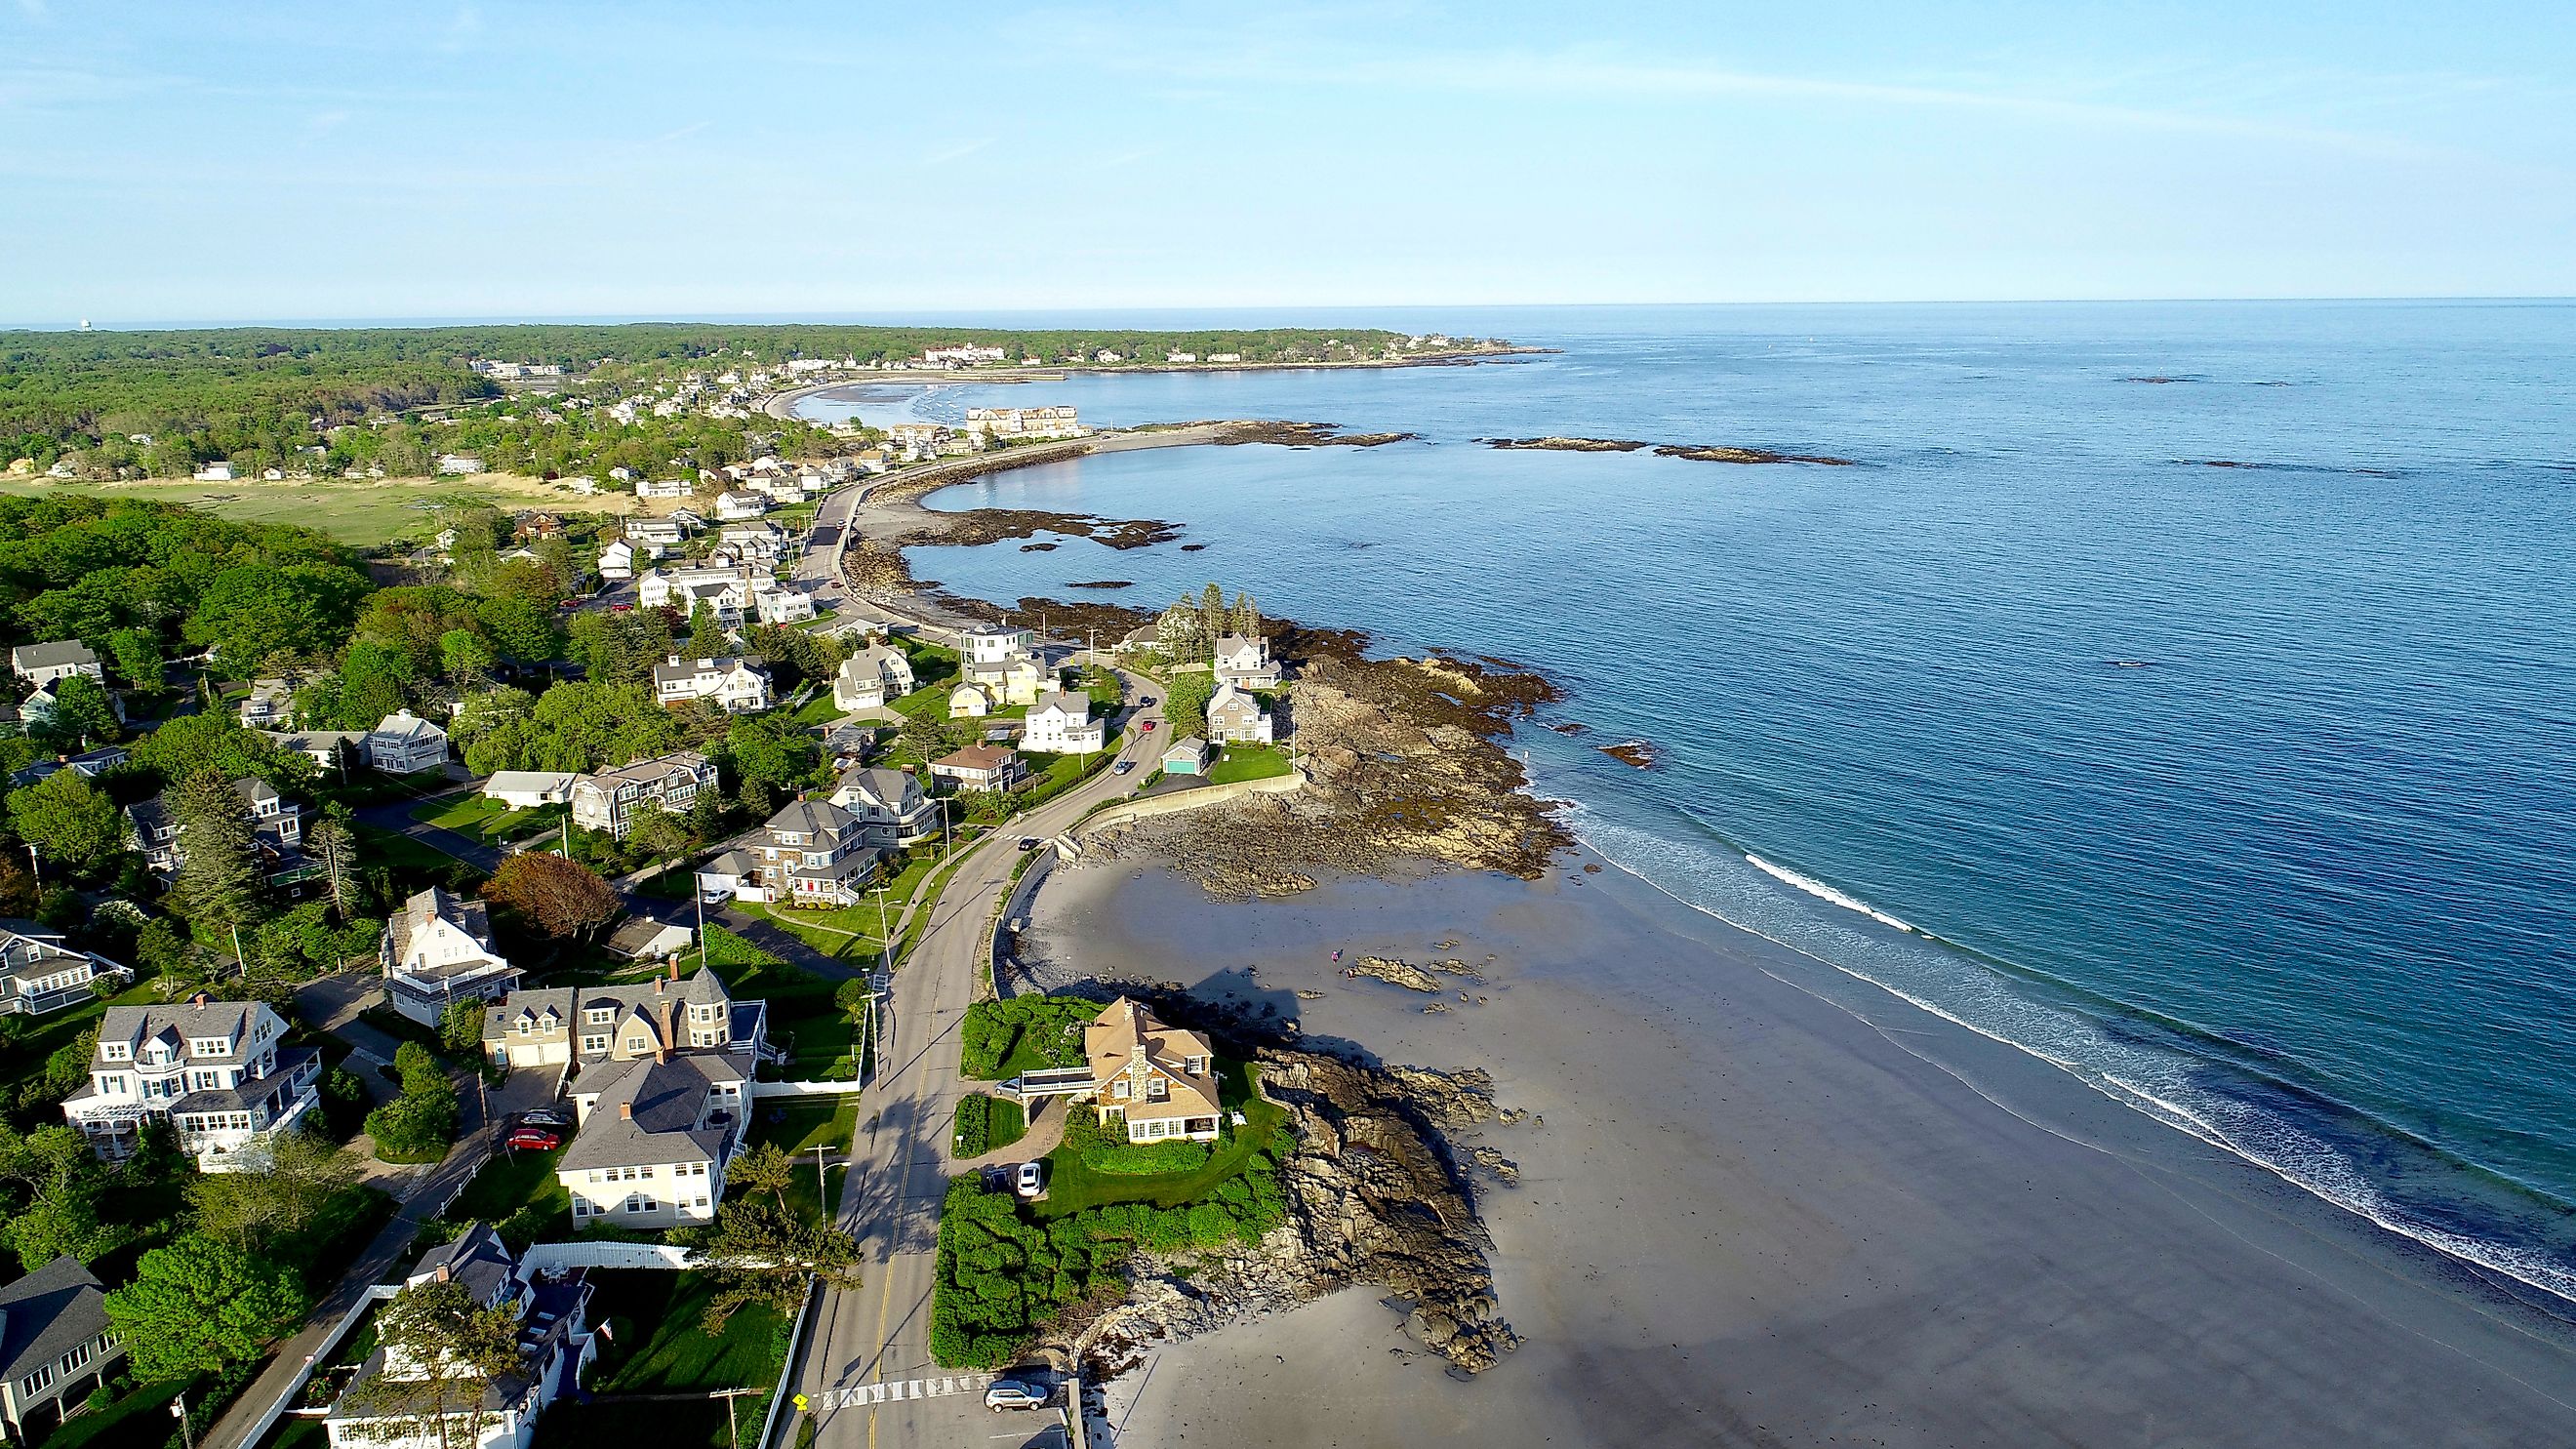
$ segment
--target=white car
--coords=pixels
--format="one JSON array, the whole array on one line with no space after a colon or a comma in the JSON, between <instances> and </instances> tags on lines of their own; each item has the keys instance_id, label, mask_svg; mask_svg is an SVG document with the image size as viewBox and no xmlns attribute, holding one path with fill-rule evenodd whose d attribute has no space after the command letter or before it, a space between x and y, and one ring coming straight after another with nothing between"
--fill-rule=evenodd
<instances>
[{"instance_id":1,"label":"white car","mask_svg":"<svg viewBox=\"0 0 2576 1449\"><path fill-rule=\"evenodd\" d=\"M1041 1164L1035 1160L1021 1163L1014 1174L1014 1189L1019 1198L1034 1199L1041 1194L1043 1186L1043 1174Z\"/></svg>"}]
</instances>

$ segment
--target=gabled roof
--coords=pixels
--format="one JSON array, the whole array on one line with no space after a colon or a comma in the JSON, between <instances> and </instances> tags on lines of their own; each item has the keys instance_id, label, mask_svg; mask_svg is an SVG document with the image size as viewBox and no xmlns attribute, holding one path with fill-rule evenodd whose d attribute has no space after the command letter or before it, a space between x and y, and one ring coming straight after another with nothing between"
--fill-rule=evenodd
<instances>
[{"instance_id":1,"label":"gabled roof","mask_svg":"<svg viewBox=\"0 0 2576 1449\"><path fill-rule=\"evenodd\" d=\"M888 767L876 766L853 769L841 777L840 786L859 798L892 809L898 808L907 795L918 792L918 782L912 775Z\"/></svg>"},{"instance_id":2,"label":"gabled roof","mask_svg":"<svg viewBox=\"0 0 2576 1449\"><path fill-rule=\"evenodd\" d=\"M575 777L572 772L507 770L494 772L484 783L484 792L527 793L554 793L566 789Z\"/></svg>"},{"instance_id":3,"label":"gabled roof","mask_svg":"<svg viewBox=\"0 0 2576 1449\"><path fill-rule=\"evenodd\" d=\"M946 766L952 769L989 772L1000 768L1015 758L1015 751L1008 748L986 745L971 745L933 762L933 767Z\"/></svg>"},{"instance_id":4,"label":"gabled roof","mask_svg":"<svg viewBox=\"0 0 2576 1449\"><path fill-rule=\"evenodd\" d=\"M1091 700L1089 694L1058 690L1043 694L1029 712L1032 715L1049 711L1059 711L1081 721L1088 721Z\"/></svg>"},{"instance_id":5,"label":"gabled roof","mask_svg":"<svg viewBox=\"0 0 2576 1449\"><path fill-rule=\"evenodd\" d=\"M731 999L723 984L709 966L702 966L700 971L687 980L681 995L684 1002L696 1005L730 1004Z\"/></svg>"},{"instance_id":6,"label":"gabled roof","mask_svg":"<svg viewBox=\"0 0 2576 1449\"><path fill-rule=\"evenodd\" d=\"M472 1224L454 1240L428 1251L405 1281L410 1285L439 1279L444 1268L446 1280L462 1282L478 1302L488 1305L498 1302L516 1277L517 1265L506 1244L492 1228L478 1221Z\"/></svg>"},{"instance_id":7,"label":"gabled roof","mask_svg":"<svg viewBox=\"0 0 2576 1449\"><path fill-rule=\"evenodd\" d=\"M1147 1063L1160 1075L1170 1080L1173 1095L1167 1111L1132 1100L1122 1104L1131 1114L1152 1115L1198 1115L1214 1113L1220 1108L1214 1077L1189 1071L1188 1060L1196 1056L1213 1064L1213 1051L1208 1039L1199 1033L1168 1027L1143 1006L1122 995L1085 1027L1084 1046L1094 1082L1103 1084L1130 1067L1140 1047Z\"/></svg>"},{"instance_id":8,"label":"gabled roof","mask_svg":"<svg viewBox=\"0 0 2576 1449\"><path fill-rule=\"evenodd\" d=\"M39 1368L55 1363L75 1347L109 1331L101 1283L79 1260L64 1254L0 1290L0 1379L15 1381Z\"/></svg>"},{"instance_id":9,"label":"gabled roof","mask_svg":"<svg viewBox=\"0 0 2576 1449\"><path fill-rule=\"evenodd\" d=\"M416 716L405 710L385 717L373 733L404 738L426 739L434 737L443 741L446 733L433 722Z\"/></svg>"},{"instance_id":10,"label":"gabled roof","mask_svg":"<svg viewBox=\"0 0 2576 1449\"><path fill-rule=\"evenodd\" d=\"M844 809L825 800L798 799L782 809L767 822L764 828L773 833L793 833L813 836L838 834L848 829L855 819Z\"/></svg>"},{"instance_id":11,"label":"gabled roof","mask_svg":"<svg viewBox=\"0 0 2576 1449\"><path fill-rule=\"evenodd\" d=\"M17 646L12 650L12 665L20 670L71 665L96 665L100 662L94 651L78 640L46 642Z\"/></svg>"}]
</instances>

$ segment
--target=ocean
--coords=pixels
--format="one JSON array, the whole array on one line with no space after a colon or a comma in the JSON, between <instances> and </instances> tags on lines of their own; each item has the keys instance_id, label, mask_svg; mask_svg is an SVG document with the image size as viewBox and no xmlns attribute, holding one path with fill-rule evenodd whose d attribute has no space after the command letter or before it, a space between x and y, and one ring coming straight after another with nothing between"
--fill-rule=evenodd
<instances>
[{"instance_id":1,"label":"ocean","mask_svg":"<svg viewBox=\"0 0 2576 1449\"><path fill-rule=\"evenodd\" d=\"M1157 607L1212 580L1281 616L1372 631L1385 651L1494 654L1544 671L1568 699L1511 743L1587 844L1678 898L2055 1063L2099 1089L2394 1229L2532 1287L2576 1299L2576 592L2568 587L2576 524L2576 304L2491 302L1512 310L1388 314L1385 326L1509 337L1559 352L1469 368L1078 376L1059 383L880 388L808 400L809 416L958 418L966 406L1073 403L1092 424L1267 416L1421 435L1384 448L1187 447L1023 469L933 495L933 508L1026 507L1182 522L1179 542L1124 552L1086 541L916 550L915 573L996 601L1041 594ZM1733 465L1649 456L1493 450L1475 440L1555 433L1847 457L1855 466ZM1659 763L1638 771L1597 747L1642 739Z\"/></svg>"}]
</instances>

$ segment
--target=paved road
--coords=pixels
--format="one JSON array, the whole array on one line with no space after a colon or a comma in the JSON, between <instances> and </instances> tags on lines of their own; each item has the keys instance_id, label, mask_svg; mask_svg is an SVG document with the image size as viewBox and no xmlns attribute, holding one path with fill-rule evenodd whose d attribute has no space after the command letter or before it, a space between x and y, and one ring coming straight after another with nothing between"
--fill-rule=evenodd
<instances>
[{"instance_id":1,"label":"paved road","mask_svg":"<svg viewBox=\"0 0 2576 1449\"><path fill-rule=\"evenodd\" d=\"M860 1391L860 1386L939 1378L927 1346L938 1212L952 1168L948 1153L950 1125L962 1085L958 1072L958 1031L990 944L986 929L1020 855L1009 842L1022 834L1051 838L1102 799L1129 793L1149 773L1142 766L1124 777L1105 769L1082 786L1010 824L963 857L921 942L892 983L884 1073L866 1099L841 1212L869 1264L860 1290L826 1295L798 1372L798 1387L816 1407L817 1444L825 1449L878 1444L985 1444L995 1426L975 1395L897 1398ZM1131 721L1124 755L1149 759L1163 735L1137 730ZM1012 1416L1000 1428L1036 1434L1038 1415ZM1160 691L1152 691L1157 703L1137 717L1159 719Z\"/></svg>"},{"instance_id":2,"label":"paved road","mask_svg":"<svg viewBox=\"0 0 2576 1449\"><path fill-rule=\"evenodd\" d=\"M437 796L364 806L353 812L354 818L364 825L408 837L435 850L468 863L487 874L496 871L505 853L460 832L430 825L413 818L409 812L427 798L446 798L470 793L471 786L441 791Z\"/></svg>"}]
</instances>

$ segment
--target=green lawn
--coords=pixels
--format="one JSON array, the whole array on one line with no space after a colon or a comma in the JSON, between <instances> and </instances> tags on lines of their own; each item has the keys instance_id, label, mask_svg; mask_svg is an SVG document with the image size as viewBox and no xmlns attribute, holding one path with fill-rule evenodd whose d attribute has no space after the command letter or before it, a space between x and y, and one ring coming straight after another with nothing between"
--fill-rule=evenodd
<instances>
[{"instance_id":1,"label":"green lawn","mask_svg":"<svg viewBox=\"0 0 2576 1449\"><path fill-rule=\"evenodd\" d=\"M523 810L510 808L506 803L477 794L441 797L419 803L409 813L414 820L463 834L483 842L495 842L516 839L557 823L570 813L567 805L549 805Z\"/></svg>"},{"instance_id":2,"label":"green lawn","mask_svg":"<svg viewBox=\"0 0 2576 1449\"><path fill-rule=\"evenodd\" d=\"M355 826L362 865L390 870L397 889L407 894L434 882L462 892L469 892L483 880L483 874L468 864L403 835L362 824Z\"/></svg>"},{"instance_id":3,"label":"green lawn","mask_svg":"<svg viewBox=\"0 0 2576 1449\"><path fill-rule=\"evenodd\" d=\"M771 1021L770 1038L789 1053L782 1075L787 1080L816 1081L857 1081L857 1027L843 1010L831 1006Z\"/></svg>"},{"instance_id":4,"label":"green lawn","mask_svg":"<svg viewBox=\"0 0 2576 1449\"><path fill-rule=\"evenodd\" d=\"M1274 746L1252 745L1231 745L1223 748L1219 758L1211 765L1207 777L1211 783L1220 784L1282 776L1290 773L1291 765L1286 751Z\"/></svg>"},{"instance_id":5,"label":"green lawn","mask_svg":"<svg viewBox=\"0 0 2576 1449\"><path fill-rule=\"evenodd\" d=\"M525 1247L551 1230L569 1226L570 1195L554 1175L565 1148L545 1152L500 1150L483 1166L445 1216L450 1222L481 1221L493 1224L514 1249Z\"/></svg>"},{"instance_id":6,"label":"green lawn","mask_svg":"<svg viewBox=\"0 0 2576 1449\"><path fill-rule=\"evenodd\" d=\"M830 724L850 712L841 708L834 699L831 689L827 685L811 700L797 710L791 718L795 724L818 727Z\"/></svg>"},{"instance_id":7,"label":"green lawn","mask_svg":"<svg viewBox=\"0 0 2576 1449\"><path fill-rule=\"evenodd\" d=\"M222 483L183 482L119 484L104 496L165 501L203 509L221 517L249 523L282 523L317 529L353 546L374 546L398 538L425 538L435 529L430 509L439 504L457 502L528 506L536 498L460 487L454 479L370 480L320 480L290 483L253 479ZM0 483L0 492L37 496L54 493L100 491L93 485L10 479Z\"/></svg>"},{"instance_id":8,"label":"green lawn","mask_svg":"<svg viewBox=\"0 0 2576 1449\"><path fill-rule=\"evenodd\" d=\"M753 1141L772 1143L791 1153L810 1153L818 1143L833 1153L846 1152L855 1136L858 1100L857 1096L815 1099L763 1099L754 1106L755 1116L750 1135Z\"/></svg>"},{"instance_id":9,"label":"green lawn","mask_svg":"<svg viewBox=\"0 0 2576 1449\"><path fill-rule=\"evenodd\" d=\"M1032 1207L1040 1220L1050 1220L1092 1208L1127 1202L1145 1202L1160 1207L1179 1207L1204 1200L1223 1182L1242 1173L1252 1157L1287 1118L1286 1109L1252 1095L1250 1068L1244 1064L1221 1062L1221 1099L1229 1110L1240 1108L1248 1118L1245 1127L1226 1126L1227 1135L1208 1162L1193 1171L1149 1175L1101 1173L1082 1163L1083 1135L1069 1122L1065 1143L1049 1155L1046 1196Z\"/></svg>"},{"instance_id":10,"label":"green lawn","mask_svg":"<svg viewBox=\"0 0 2576 1449\"><path fill-rule=\"evenodd\" d=\"M687 1394L737 1386L763 1390L734 1401L732 1414L742 1436L756 1435L784 1358L786 1327L779 1314L759 1305L741 1309L718 1334L707 1332L702 1318L713 1287L704 1274L616 1270L593 1272L592 1321L610 1328L588 1386L610 1402L556 1405L540 1423L535 1443L542 1449L583 1449L606 1441L725 1449L729 1442L726 1402L719 1400L612 1401L619 1394Z\"/></svg>"},{"instance_id":11,"label":"green lawn","mask_svg":"<svg viewBox=\"0 0 2576 1449\"><path fill-rule=\"evenodd\" d=\"M18 1102L24 1090L41 1080L49 1056L74 1041L92 1037L109 1004L133 1005L158 1003L160 997L147 975L139 971L137 983L112 999L89 1001L37 1020L14 1044L0 1050L0 1100ZM52 1113L56 1123L62 1121L59 1112Z\"/></svg>"},{"instance_id":12,"label":"green lawn","mask_svg":"<svg viewBox=\"0 0 2576 1449\"><path fill-rule=\"evenodd\" d=\"M877 906L872 898L866 905L825 910L813 910L737 901L736 909L771 922L828 957L862 963L874 956L879 947ZM888 901L885 918L889 923L899 914L899 902Z\"/></svg>"}]
</instances>

